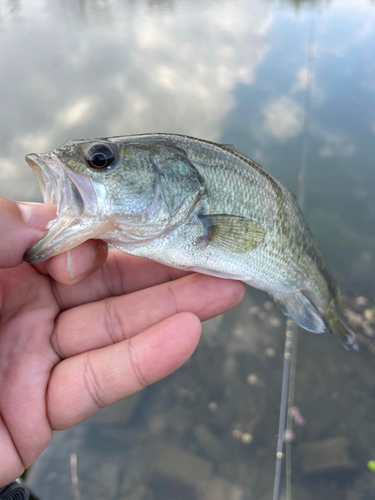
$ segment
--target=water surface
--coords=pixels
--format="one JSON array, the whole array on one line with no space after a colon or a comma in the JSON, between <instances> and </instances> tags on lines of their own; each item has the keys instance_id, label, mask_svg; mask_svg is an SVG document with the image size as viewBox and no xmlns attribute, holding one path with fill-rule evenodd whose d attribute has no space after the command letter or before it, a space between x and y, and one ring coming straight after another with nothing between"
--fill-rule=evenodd
<instances>
[{"instance_id":1,"label":"water surface","mask_svg":"<svg viewBox=\"0 0 375 500\"><path fill-rule=\"evenodd\" d=\"M52 150L69 139L154 132L175 132L236 145L295 193L300 168L309 39L314 26L314 66L306 186L306 217L347 298L354 304L359 294L369 301L356 312L375 307L375 168L375 5L370 0L321 2L244 0L76 1L19 0L2 2L0 11L0 195L19 200L42 201L37 181L23 159L26 153ZM56 433L53 442L31 469L27 483L40 499L72 499L70 457L77 454L80 497L137 500L267 500L272 494L285 320L265 294L249 289L244 302L232 311L206 324L200 345L190 361L175 374L136 395L110 407L68 431ZM327 335L300 333L295 402L307 424L294 427L292 474L294 493L296 499L367 500L375 497L375 477L366 468L366 461L375 458L375 375L373 353L375 342L370 333L360 354L347 353L336 340ZM312 474L304 470L301 445L339 437L348 445L347 469L325 469Z\"/></svg>"}]
</instances>

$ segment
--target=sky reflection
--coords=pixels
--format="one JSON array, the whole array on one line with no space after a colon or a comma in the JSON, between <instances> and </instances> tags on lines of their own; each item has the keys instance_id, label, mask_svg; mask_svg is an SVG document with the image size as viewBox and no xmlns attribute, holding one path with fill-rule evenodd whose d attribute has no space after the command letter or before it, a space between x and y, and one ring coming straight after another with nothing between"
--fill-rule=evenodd
<instances>
[{"instance_id":1,"label":"sky reflection","mask_svg":"<svg viewBox=\"0 0 375 500\"><path fill-rule=\"evenodd\" d=\"M0 113L8 118L0 130L1 154L1 193L10 197L35 198L38 192L22 162L24 153L52 149L66 140L75 137L117 135L155 131L182 132L219 141L226 114L236 104L231 93L237 84L250 85L266 51L266 34L272 22L272 7L264 2L246 2L201 5L199 16L184 3L173 6L173 11L147 10L145 5L136 7L130 2L116 10L114 3L100 3L107 15L98 17L98 11L94 5L89 8L84 1L80 4L87 16L79 19L76 2L64 2L64 11L58 3L47 8L44 2L38 1L31 12L29 5L23 4L19 15L8 19L2 31L3 45L8 49L1 52L3 75L0 91L3 98L0 102ZM27 180L26 185L19 186L23 179ZM49 15L49 22L42 20Z\"/></svg>"},{"instance_id":2,"label":"sky reflection","mask_svg":"<svg viewBox=\"0 0 375 500\"><path fill-rule=\"evenodd\" d=\"M375 1L365 0L286 0L275 2L260 0L89 0L5 0L0 5L0 195L15 199L42 201L38 183L23 158L26 153L50 151L71 139L152 132L175 132L235 145L296 193L300 166L306 80L313 76L307 179L306 216L327 260L347 294L374 297L375 235L375 150ZM143 423L175 409L195 416L189 397L203 387L194 403L204 416L207 406L200 406L204 397L210 398L225 391L233 395L233 413L241 413L252 400L242 389L261 391L245 382L250 366L265 376L268 408L259 424L261 437L254 451L235 447L235 459L247 482L248 471L261 466L265 485L272 482L281 361L283 326L275 310L260 313L279 322L279 332L249 316L249 309L263 307L264 296L251 291L240 307L205 326L205 337L189 367L162 383L139 396L143 405L137 411L143 428L130 423L121 436L134 444L118 442L119 429L105 426L103 442L108 443L108 434L126 456L128 463L112 457L115 463L137 468L127 447L143 445L140 462L147 465L149 441L160 432L144 430ZM310 412L308 439L320 439L337 430L336 419L342 421L361 450L373 449L372 414L368 419L367 435L360 446L355 426L356 406L352 401L364 386L354 367L355 361L329 338L319 339L305 334L300 356L300 398ZM46 451L34 483L66 498L70 487L69 454L76 448L84 457L81 468L94 474L106 462L101 455L92 457L91 447L102 447L97 438L99 426L114 410L109 409L92 420L57 437L57 446ZM314 75L307 74L308 45L312 19L315 24ZM374 382L369 363L365 369L364 357L358 359L371 392ZM278 344L280 338L280 358L268 359L262 350ZM327 386L324 403L318 389L326 386L326 374L335 389ZM164 386L165 406L158 407L155 401ZM349 376L360 389L348 391L346 381ZM66 472L46 478L48 467ZM361 395L371 413L370 395ZM328 404L333 412L318 418ZM119 411L117 425L123 424L123 410ZM65 481L63 489L56 488L56 480ZM238 384L238 397L230 384ZM197 423L188 416L186 426ZM188 401L185 408L175 402ZM87 492L91 499L99 492ZM223 365L227 371L220 380ZM188 447L194 438L188 434ZM209 371L209 363L217 368ZM234 446L229 434L229 446Z\"/></svg>"}]
</instances>

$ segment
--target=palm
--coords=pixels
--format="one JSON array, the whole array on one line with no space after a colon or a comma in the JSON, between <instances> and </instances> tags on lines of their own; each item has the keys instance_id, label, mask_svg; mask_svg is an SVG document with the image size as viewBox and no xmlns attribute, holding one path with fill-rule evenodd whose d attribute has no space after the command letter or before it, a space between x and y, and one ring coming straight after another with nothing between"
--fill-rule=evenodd
<instances>
[{"instance_id":1,"label":"palm","mask_svg":"<svg viewBox=\"0 0 375 500\"><path fill-rule=\"evenodd\" d=\"M0 270L0 445L3 449L0 455L0 485L13 479L35 460L51 439L53 429L63 429L74 425L99 409L139 390L175 370L191 355L199 338L200 328L199 321L215 316L239 302L243 294L243 284L201 275L183 273L146 260L128 256L112 249L105 265L81 283L70 286L61 284L46 274L43 265L38 269L25 263L13 268Z\"/></svg>"}]
</instances>

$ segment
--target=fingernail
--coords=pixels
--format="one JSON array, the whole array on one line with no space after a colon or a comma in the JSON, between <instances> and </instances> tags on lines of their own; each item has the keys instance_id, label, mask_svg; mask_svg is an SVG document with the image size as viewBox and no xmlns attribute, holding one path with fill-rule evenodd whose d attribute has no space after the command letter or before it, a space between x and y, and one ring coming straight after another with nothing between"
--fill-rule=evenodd
<instances>
[{"instance_id":1,"label":"fingernail","mask_svg":"<svg viewBox=\"0 0 375 500\"><path fill-rule=\"evenodd\" d=\"M35 203L30 203L16 202L21 211L23 220L29 227L40 230L45 231L47 223L53 218L55 213L56 207L47 204Z\"/></svg>"},{"instance_id":2,"label":"fingernail","mask_svg":"<svg viewBox=\"0 0 375 500\"><path fill-rule=\"evenodd\" d=\"M77 279L91 270L94 265L96 257L96 248L94 244L89 240L85 245L85 250L83 253L82 248L75 248L67 252L67 267L69 276L72 281Z\"/></svg>"}]
</instances>

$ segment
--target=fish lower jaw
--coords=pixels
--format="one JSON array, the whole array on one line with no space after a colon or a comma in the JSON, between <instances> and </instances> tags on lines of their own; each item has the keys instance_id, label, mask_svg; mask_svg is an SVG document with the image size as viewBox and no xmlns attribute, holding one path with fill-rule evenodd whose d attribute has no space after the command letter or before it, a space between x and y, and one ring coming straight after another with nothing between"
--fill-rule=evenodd
<instances>
[{"instance_id":1,"label":"fish lower jaw","mask_svg":"<svg viewBox=\"0 0 375 500\"><path fill-rule=\"evenodd\" d=\"M108 232L114 227L114 223L110 218L102 219L82 216L73 219L68 217L56 219L54 224L43 237L38 240L32 247L28 249L24 256L25 260L30 263L37 263L42 262L54 256L72 249L90 239L100 238Z\"/></svg>"}]
</instances>

